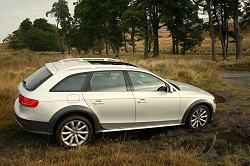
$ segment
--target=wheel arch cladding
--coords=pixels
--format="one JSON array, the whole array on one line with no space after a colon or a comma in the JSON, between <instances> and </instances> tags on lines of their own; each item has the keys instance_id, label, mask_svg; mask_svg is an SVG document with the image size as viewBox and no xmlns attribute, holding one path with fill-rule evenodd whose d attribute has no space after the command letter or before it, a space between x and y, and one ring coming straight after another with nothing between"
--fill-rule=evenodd
<instances>
[{"instance_id":1,"label":"wheel arch cladding","mask_svg":"<svg viewBox=\"0 0 250 166\"><path fill-rule=\"evenodd\" d=\"M204 105L209 109L210 117L209 121L211 121L212 116L213 112L213 107L211 103L209 101L205 100L198 100L194 102L187 108L187 109L182 119L181 123L184 123L182 124L186 123L187 118L189 114L192 110L193 108L199 105Z\"/></svg>"},{"instance_id":2,"label":"wheel arch cladding","mask_svg":"<svg viewBox=\"0 0 250 166\"><path fill-rule=\"evenodd\" d=\"M49 122L49 129L48 129L50 133L54 133L55 129L55 128L60 120L61 120L65 117L74 114L78 114L83 116L89 120L92 125L94 131L98 131L101 130L99 119L97 117L92 111L92 110L87 107L76 105L72 105L74 106L68 106L61 109L56 112L51 118Z\"/></svg>"}]
</instances>

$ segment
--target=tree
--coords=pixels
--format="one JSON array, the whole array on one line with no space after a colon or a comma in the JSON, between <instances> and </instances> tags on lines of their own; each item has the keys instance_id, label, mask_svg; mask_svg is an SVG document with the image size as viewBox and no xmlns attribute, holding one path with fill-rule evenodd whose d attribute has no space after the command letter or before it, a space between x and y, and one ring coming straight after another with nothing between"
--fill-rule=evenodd
<instances>
[{"instance_id":1,"label":"tree","mask_svg":"<svg viewBox=\"0 0 250 166\"><path fill-rule=\"evenodd\" d=\"M27 18L23 21L22 21L19 27L20 30L24 33L31 29L32 27L32 23L29 18Z\"/></svg>"},{"instance_id":2,"label":"tree","mask_svg":"<svg viewBox=\"0 0 250 166\"><path fill-rule=\"evenodd\" d=\"M144 15L142 11L141 13L140 7L134 4L131 4L127 10L122 14L121 21L122 21L121 28L124 34L128 33L129 35L130 33L130 39L128 39L129 43L132 47L132 52L135 53L136 51L135 47L136 45L136 41L142 40L141 39L140 34L140 30L142 27L142 22Z\"/></svg>"},{"instance_id":3,"label":"tree","mask_svg":"<svg viewBox=\"0 0 250 166\"><path fill-rule=\"evenodd\" d=\"M53 26L47 22L48 21L42 18L36 19L33 23L27 18L23 21L22 21L18 29L13 32L5 38L3 42L8 44L8 48L14 49L16 50L25 48L29 48L30 50L37 51L58 51L58 45L55 36L56 38L56 33Z\"/></svg>"},{"instance_id":4,"label":"tree","mask_svg":"<svg viewBox=\"0 0 250 166\"><path fill-rule=\"evenodd\" d=\"M179 45L182 47L181 49L183 56L187 50L192 50L197 44L201 44L203 40L202 35L202 25L203 21L198 16L198 7L189 1L175 0L176 1L171 0L173 1L168 1L166 6L165 9L165 13L163 17L163 21L164 23L170 31L172 36L173 50L173 54L177 53L178 55Z\"/></svg>"},{"instance_id":5,"label":"tree","mask_svg":"<svg viewBox=\"0 0 250 166\"><path fill-rule=\"evenodd\" d=\"M241 60L242 56L242 51L241 36L240 32L239 19L239 14L240 2L237 0L230 0L229 2L232 8L233 17L234 25L234 29L236 37L236 60Z\"/></svg>"},{"instance_id":6,"label":"tree","mask_svg":"<svg viewBox=\"0 0 250 166\"><path fill-rule=\"evenodd\" d=\"M211 1L213 0L192 0L195 4L201 7L203 7L204 10L207 11L209 20L209 27L211 39L212 60L215 61L217 60L215 52L215 38L214 29L214 25L212 17Z\"/></svg>"},{"instance_id":7,"label":"tree","mask_svg":"<svg viewBox=\"0 0 250 166\"><path fill-rule=\"evenodd\" d=\"M39 19L35 19L33 23L33 27L36 29L40 29L46 32L55 33L55 30L51 24L49 24L47 20L43 18L37 18Z\"/></svg>"},{"instance_id":8,"label":"tree","mask_svg":"<svg viewBox=\"0 0 250 166\"><path fill-rule=\"evenodd\" d=\"M25 38L25 42L26 42L30 50L35 51L57 51L59 50L59 46L56 41L57 41L57 38L56 33L51 33L47 31L45 31L41 29L36 28L36 29L29 30L26 34Z\"/></svg>"},{"instance_id":9,"label":"tree","mask_svg":"<svg viewBox=\"0 0 250 166\"><path fill-rule=\"evenodd\" d=\"M152 33L153 49L153 57L157 57L159 54L159 29L163 26L160 26L164 12L163 12L166 1L164 0L133 0L142 8L144 8L144 12L142 9L141 11L145 14L147 22L146 20L147 26L145 23L144 25L144 33L146 41L145 46L150 48L150 36ZM146 49L145 49L144 54L145 56L146 50Z\"/></svg>"},{"instance_id":10,"label":"tree","mask_svg":"<svg viewBox=\"0 0 250 166\"><path fill-rule=\"evenodd\" d=\"M227 55L228 50L229 34L228 28L229 12L229 8L228 1L226 0L213 0L213 6L214 6L212 11L214 18L215 21L217 25L216 25L218 33L218 37L221 42L222 52L222 56L224 60L226 59L228 55Z\"/></svg>"},{"instance_id":11,"label":"tree","mask_svg":"<svg viewBox=\"0 0 250 166\"><path fill-rule=\"evenodd\" d=\"M26 47L26 45L23 41L23 40L20 39L17 35L13 34L9 34L3 41L3 43L7 43L8 44L7 49L11 49L18 50L22 49Z\"/></svg>"},{"instance_id":12,"label":"tree","mask_svg":"<svg viewBox=\"0 0 250 166\"><path fill-rule=\"evenodd\" d=\"M100 45L100 41L105 35L104 36L105 23L104 14L105 12L101 5L101 2L97 0L91 0L93 1L87 0L83 0L80 2L76 3L75 12L75 21L77 22L78 26L78 38L81 38L82 40L80 45L82 45L81 48L86 51L84 52L90 51L88 50L92 48L94 51L94 42L100 55L102 54L102 50Z\"/></svg>"},{"instance_id":13,"label":"tree","mask_svg":"<svg viewBox=\"0 0 250 166\"><path fill-rule=\"evenodd\" d=\"M164 0L158 0L156 1L150 0L150 5L148 6L149 12L149 17L151 21L154 38L153 39L154 43L153 52L153 57L157 57L159 54L159 31L160 27L159 25L161 21L163 15L162 6L164 6Z\"/></svg>"},{"instance_id":14,"label":"tree","mask_svg":"<svg viewBox=\"0 0 250 166\"><path fill-rule=\"evenodd\" d=\"M100 45L99 42L102 39L110 42L115 54L115 57L118 57L119 49L122 44L123 38L122 31L120 27L121 25L121 17L123 12L127 9L128 5L128 0L105 0L101 1L97 0L82 0L75 3L75 21L79 24L79 28L81 35L86 47L93 47L93 43L95 42L97 46Z\"/></svg>"},{"instance_id":15,"label":"tree","mask_svg":"<svg viewBox=\"0 0 250 166\"><path fill-rule=\"evenodd\" d=\"M205 10L207 10L209 16L210 32L212 40L212 56L214 61L215 59L215 52L214 48L215 43L214 28L214 22L216 22L217 23L219 38L221 42L223 54L223 59L226 59L227 55L228 36L233 33L229 31L228 30L228 19L232 18L234 23L234 34L236 45L236 60L241 59L241 37L239 23L239 12L241 9L242 0L220 0L222 1L216 0L192 0L194 3L200 6L204 7ZM202 3L206 3L205 5Z\"/></svg>"},{"instance_id":16,"label":"tree","mask_svg":"<svg viewBox=\"0 0 250 166\"><path fill-rule=\"evenodd\" d=\"M119 57L119 50L120 46L122 46L123 37L121 27L120 29L121 23L121 17L123 12L128 8L129 0L106 0L106 2L101 5L103 8L105 12L104 17L106 21L105 25L106 27L106 33L105 38L109 40L111 44L115 54L115 57Z\"/></svg>"},{"instance_id":17,"label":"tree","mask_svg":"<svg viewBox=\"0 0 250 166\"><path fill-rule=\"evenodd\" d=\"M70 15L67 3L68 3L67 1L63 0L58 0L58 2L54 2L53 6L52 4L52 9L50 11L46 12L46 16L51 15L56 18L57 25L56 23L57 30L59 29L59 24L62 28L63 37L64 36L65 36L67 41L69 41L68 37L70 37L67 35L71 28L70 24L71 24L72 19ZM60 38L59 32L57 31L58 39L59 42L61 47L61 53L64 53L64 49L63 44ZM69 43L67 43L68 45L68 51L70 51L69 47Z\"/></svg>"}]
</instances>

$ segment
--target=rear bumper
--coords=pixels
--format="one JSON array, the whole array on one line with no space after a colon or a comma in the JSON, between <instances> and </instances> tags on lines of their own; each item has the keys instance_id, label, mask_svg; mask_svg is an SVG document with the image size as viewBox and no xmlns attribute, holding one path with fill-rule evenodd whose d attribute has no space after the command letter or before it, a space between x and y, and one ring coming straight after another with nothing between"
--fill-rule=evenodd
<instances>
[{"instance_id":1,"label":"rear bumper","mask_svg":"<svg viewBox=\"0 0 250 166\"><path fill-rule=\"evenodd\" d=\"M31 120L28 120L24 117L29 117L29 116L34 113L31 111L22 111L25 113L21 113L21 112L18 99L16 99L14 106L14 108L15 118L18 123L25 131L33 133L47 134L51 134L53 133L49 131L49 124L48 122L44 122Z\"/></svg>"},{"instance_id":2,"label":"rear bumper","mask_svg":"<svg viewBox=\"0 0 250 166\"><path fill-rule=\"evenodd\" d=\"M28 120L20 118L15 112L15 116L16 120L18 123L25 131L33 133L46 134L52 134L48 129L48 123L46 122L41 122Z\"/></svg>"}]
</instances>

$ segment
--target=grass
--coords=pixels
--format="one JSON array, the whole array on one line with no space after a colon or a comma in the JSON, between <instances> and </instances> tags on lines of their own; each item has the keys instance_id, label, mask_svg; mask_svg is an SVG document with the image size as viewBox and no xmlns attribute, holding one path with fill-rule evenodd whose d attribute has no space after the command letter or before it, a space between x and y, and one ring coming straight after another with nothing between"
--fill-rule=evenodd
<instances>
[{"instance_id":1,"label":"grass","mask_svg":"<svg viewBox=\"0 0 250 166\"><path fill-rule=\"evenodd\" d=\"M94 140L91 144L75 149L63 149L57 146L55 139L49 136L30 134L23 131L14 120L13 108L13 104L17 96L17 85L24 79L47 62L56 61L62 58L62 55L58 53L37 53L26 50L18 51L5 50L5 45L1 44L0 47L0 127L0 159L1 165L29 165L27 166L39 165L121 165L209 165L216 162L205 159L199 159L199 154L203 149L197 145L197 140L191 137L187 138L183 138L180 136L169 138L155 135L145 140L141 140L136 137L133 139L133 133L127 134L123 132L118 132L95 136ZM198 51L197 50L195 56L191 51L187 56L163 54L156 58L143 59L143 55L139 48L138 53L133 55L124 53L120 54L120 60L129 62L143 67L165 78L176 80L194 85L204 89L212 93L219 93L226 94L227 91L234 91L234 87L227 82L221 79L218 74L218 70L239 70L243 65L247 67L249 61L230 61L211 62L211 57L206 55L209 46L204 43L204 50ZM239 148L236 152L229 152L223 157L219 160L225 165L229 164L238 164L244 161L249 162L247 159L248 150ZM217 112L222 113L227 113L229 106L228 104L218 104ZM97 55L79 55L75 53L69 55L65 55L65 57L101 57ZM247 102L241 102L244 107L248 106L249 100L249 96ZM161 47L161 51L170 52L166 47ZM236 101L232 101L232 105L237 104L240 99L240 96ZM165 42L165 46L169 40L161 38L161 42ZM159 135L163 134L157 130L154 130ZM102 57L113 57L113 55L106 55ZM235 95L244 95L235 91ZM163 37L168 34L162 34ZM243 157L239 156L243 153Z\"/></svg>"},{"instance_id":2,"label":"grass","mask_svg":"<svg viewBox=\"0 0 250 166\"><path fill-rule=\"evenodd\" d=\"M163 148L159 149L156 148L151 145L145 146L145 142L134 144L131 142L121 143L109 142L111 143L100 144L93 146L88 146L82 147L75 149L62 150L58 150L58 148L47 147L46 151L39 149L36 151L41 154L34 154L33 150L26 149L18 155L21 157L10 160L6 158L1 159L1 163L5 165L87 165L91 166L114 165L174 165L178 166L199 165L206 165L199 161L196 160L196 154L193 150L193 153L185 152L181 150L177 150L172 148L167 144L163 145Z\"/></svg>"}]
</instances>

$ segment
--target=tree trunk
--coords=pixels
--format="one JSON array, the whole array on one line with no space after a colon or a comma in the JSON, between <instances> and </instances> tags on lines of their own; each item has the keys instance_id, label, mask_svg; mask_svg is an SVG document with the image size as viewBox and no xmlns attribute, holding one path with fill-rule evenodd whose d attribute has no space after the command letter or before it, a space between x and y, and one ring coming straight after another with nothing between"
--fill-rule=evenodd
<instances>
[{"instance_id":1,"label":"tree trunk","mask_svg":"<svg viewBox=\"0 0 250 166\"><path fill-rule=\"evenodd\" d=\"M67 41L68 53L69 55L71 53L71 49L68 39Z\"/></svg>"},{"instance_id":2,"label":"tree trunk","mask_svg":"<svg viewBox=\"0 0 250 166\"><path fill-rule=\"evenodd\" d=\"M78 53L81 54L81 50L79 46L77 46Z\"/></svg>"},{"instance_id":3,"label":"tree trunk","mask_svg":"<svg viewBox=\"0 0 250 166\"><path fill-rule=\"evenodd\" d=\"M59 44L60 44L61 49L61 53L64 54L65 50L64 49L63 44L60 38L60 36L58 32L58 28L59 22L57 20L57 30L56 30Z\"/></svg>"},{"instance_id":4,"label":"tree trunk","mask_svg":"<svg viewBox=\"0 0 250 166\"><path fill-rule=\"evenodd\" d=\"M149 47L149 40L148 31L148 27L146 24L145 29L145 35L144 48L144 59L148 58L149 57L148 55L149 51L148 53Z\"/></svg>"},{"instance_id":5,"label":"tree trunk","mask_svg":"<svg viewBox=\"0 0 250 166\"><path fill-rule=\"evenodd\" d=\"M102 51L100 45L100 43L97 37L95 37L95 38L97 49L99 53L99 55L102 55Z\"/></svg>"},{"instance_id":6,"label":"tree trunk","mask_svg":"<svg viewBox=\"0 0 250 166\"><path fill-rule=\"evenodd\" d=\"M115 56L115 58L119 58L119 48L118 44L114 41L111 41L111 43Z\"/></svg>"},{"instance_id":7,"label":"tree trunk","mask_svg":"<svg viewBox=\"0 0 250 166\"><path fill-rule=\"evenodd\" d=\"M125 50L126 53L128 53L127 45L126 38L125 34L124 33L123 38Z\"/></svg>"},{"instance_id":8,"label":"tree trunk","mask_svg":"<svg viewBox=\"0 0 250 166\"><path fill-rule=\"evenodd\" d=\"M143 29L144 29L144 59L148 58L149 56L148 55L149 51L148 53L149 47L149 25L147 24L146 23ZM147 19L146 8L144 12L145 16L146 21Z\"/></svg>"},{"instance_id":9,"label":"tree trunk","mask_svg":"<svg viewBox=\"0 0 250 166\"><path fill-rule=\"evenodd\" d=\"M132 49L133 55L136 51L135 50L135 29L136 28L132 27L131 38L132 45Z\"/></svg>"},{"instance_id":10,"label":"tree trunk","mask_svg":"<svg viewBox=\"0 0 250 166\"><path fill-rule=\"evenodd\" d=\"M159 22L158 21L154 21L155 23L154 22L152 26L153 28L154 42L153 53L153 57L157 57L159 54L159 36L158 32Z\"/></svg>"},{"instance_id":11,"label":"tree trunk","mask_svg":"<svg viewBox=\"0 0 250 166\"><path fill-rule=\"evenodd\" d=\"M225 41L224 37L222 33L220 21L216 13L216 9L214 7L214 15L216 19L218 25L220 38L222 50L223 61L224 60L228 59L227 58L225 46Z\"/></svg>"},{"instance_id":12,"label":"tree trunk","mask_svg":"<svg viewBox=\"0 0 250 166\"><path fill-rule=\"evenodd\" d=\"M179 39L176 39L175 43L176 45L176 54L179 55Z\"/></svg>"},{"instance_id":13,"label":"tree trunk","mask_svg":"<svg viewBox=\"0 0 250 166\"><path fill-rule=\"evenodd\" d=\"M226 22L226 47L225 45L226 49L226 54L228 57L228 51L229 39L228 26L228 20L224 21Z\"/></svg>"},{"instance_id":14,"label":"tree trunk","mask_svg":"<svg viewBox=\"0 0 250 166\"><path fill-rule=\"evenodd\" d=\"M149 47L148 43L149 43L147 39L145 39L144 53L144 59L147 59L149 57L148 54L148 48L149 50L148 45Z\"/></svg>"},{"instance_id":15,"label":"tree trunk","mask_svg":"<svg viewBox=\"0 0 250 166\"><path fill-rule=\"evenodd\" d=\"M176 47L174 35L172 33L172 46L173 48L172 53L175 54L176 54Z\"/></svg>"},{"instance_id":16,"label":"tree trunk","mask_svg":"<svg viewBox=\"0 0 250 166\"><path fill-rule=\"evenodd\" d=\"M234 29L236 36L236 60L241 60L242 58L242 50L241 37L239 23L238 16L239 18L238 13L238 0L234 0L234 10L233 15L234 13L233 17L234 23Z\"/></svg>"},{"instance_id":17,"label":"tree trunk","mask_svg":"<svg viewBox=\"0 0 250 166\"><path fill-rule=\"evenodd\" d=\"M212 15L210 3L210 0L208 0L207 9L209 18L210 32L211 39L211 43L212 51L211 49L212 53L212 59L213 61L217 61L217 59L215 53L215 38L214 31L214 27L212 19Z\"/></svg>"},{"instance_id":18,"label":"tree trunk","mask_svg":"<svg viewBox=\"0 0 250 166\"><path fill-rule=\"evenodd\" d=\"M106 54L109 54L109 45L107 40L105 40L105 44Z\"/></svg>"}]
</instances>

